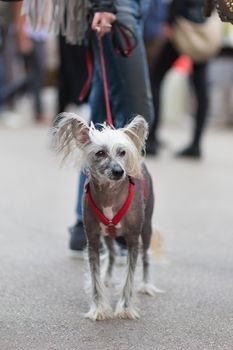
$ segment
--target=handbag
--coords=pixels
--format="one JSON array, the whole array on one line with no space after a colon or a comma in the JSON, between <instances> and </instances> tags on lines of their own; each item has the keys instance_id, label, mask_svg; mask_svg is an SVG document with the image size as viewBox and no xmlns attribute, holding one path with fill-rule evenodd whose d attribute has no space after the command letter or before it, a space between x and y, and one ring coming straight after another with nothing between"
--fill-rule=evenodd
<instances>
[{"instance_id":1,"label":"handbag","mask_svg":"<svg viewBox=\"0 0 233 350\"><path fill-rule=\"evenodd\" d=\"M217 9L219 16L223 22L229 22L233 24L233 0L215 0L216 9Z\"/></svg>"},{"instance_id":2,"label":"handbag","mask_svg":"<svg viewBox=\"0 0 233 350\"><path fill-rule=\"evenodd\" d=\"M189 56L194 63L200 63L206 61L217 54L221 47L222 31L222 24L215 10L210 17L206 19L205 23L199 23L191 21L183 17L178 17L174 25L172 39L171 37L172 42L179 53Z\"/></svg>"}]
</instances>

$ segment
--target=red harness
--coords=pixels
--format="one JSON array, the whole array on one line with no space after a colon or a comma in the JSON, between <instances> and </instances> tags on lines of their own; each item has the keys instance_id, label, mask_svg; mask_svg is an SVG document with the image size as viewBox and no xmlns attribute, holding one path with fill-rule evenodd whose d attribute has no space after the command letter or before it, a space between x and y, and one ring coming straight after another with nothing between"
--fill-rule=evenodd
<instances>
[{"instance_id":1,"label":"red harness","mask_svg":"<svg viewBox=\"0 0 233 350\"><path fill-rule=\"evenodd\" d=\"M134 183L133 179L129 176L129 190L128 195L124 204L117 214L111 220L107 218L106 217L96 206L92 198L90 190L90 186L88 182L85 187L85 191L88 203L96 217L101 222L106 226L107 226L107 232L111 237L115 237L116 233L116 226L121 220L124 216L128 210L131 204L134 194Z\"/></svg>"}]
</instances>

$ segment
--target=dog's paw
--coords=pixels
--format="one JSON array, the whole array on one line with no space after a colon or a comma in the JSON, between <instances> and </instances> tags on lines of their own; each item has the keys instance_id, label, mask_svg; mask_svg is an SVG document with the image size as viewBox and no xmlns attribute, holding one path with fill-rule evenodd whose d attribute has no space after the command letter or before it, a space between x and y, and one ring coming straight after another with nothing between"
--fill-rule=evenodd
<instances>
[{"instance_id":1,"label":"dog's paw","mask_svg":"<svg viewBox=\"0 0 233 350\"><path fill-rule=\"evenodd\" d=\"M120 301L117 306L114 314L115 316L121 319L126 319L135 320L140 318L139 314L136 308L135 309L132 305L125 307L122 302L123 301Z\"/></svg>"},{"instance_id":2,"label":"dog's paw","mask_svg":"<svg viewBox=\"0 0 233 350\"><path fill-rule=\"evenodd\" d=\"M156 287L152 284L148 283L144 283L138 288L138 292L144 294L151 296L154 296L159 293L164 293L164 291Z\"/></svg>"},{"instance_id":3,"label":"dog's paw","mask_svg":"<svg viewBox=\"0 0 233 350\"><path fill-rule=\"evenodd\" d=\"M97 306L92 306L88 313L85 314L85 318L95 321L107 320L113 318L113 312L111 306L105 304L103 305L101 304Z\"/></svg>"}]
</instances>

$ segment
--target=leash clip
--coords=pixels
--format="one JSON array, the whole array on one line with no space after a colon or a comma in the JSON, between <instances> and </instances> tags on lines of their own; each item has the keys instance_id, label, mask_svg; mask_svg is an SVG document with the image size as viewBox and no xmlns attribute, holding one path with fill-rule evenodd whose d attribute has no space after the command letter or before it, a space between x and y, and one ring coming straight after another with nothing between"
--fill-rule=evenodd
<instances>
[{"instance_id":1,"label":"leash clip","mask_svg":"<svg viewBox=\"0 0 233 350\"><path fill-rule=\"evenodd\" d=\"M109 220L109 222L106 228L106 230L109 235L110 236L114 238L116 235L116 228L113 222L111 221L113 220Z\"/></svg>"}]
</instances>

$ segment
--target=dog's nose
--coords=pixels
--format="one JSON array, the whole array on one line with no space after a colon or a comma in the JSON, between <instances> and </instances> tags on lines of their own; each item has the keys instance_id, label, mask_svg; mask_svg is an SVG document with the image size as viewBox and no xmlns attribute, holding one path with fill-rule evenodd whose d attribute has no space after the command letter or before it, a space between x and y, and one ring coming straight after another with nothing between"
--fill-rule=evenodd
<instances>
[{"instance_id":1,"label":"dog's nose","mask_svg":"<svg viewBox=\"0 0 233 350\"><path fill-rule=\"evenodd\" d=\"M116 164L115 164L112 169L112 174L115 179L119 179L123 176L124 172L124 171L121 167L120 165Z\"/></svg>"}]
</instances>

